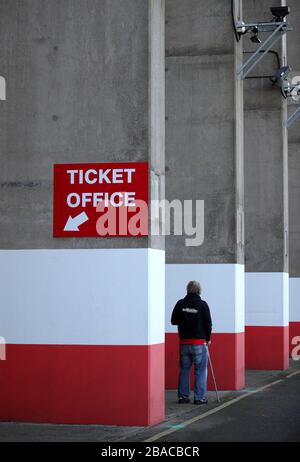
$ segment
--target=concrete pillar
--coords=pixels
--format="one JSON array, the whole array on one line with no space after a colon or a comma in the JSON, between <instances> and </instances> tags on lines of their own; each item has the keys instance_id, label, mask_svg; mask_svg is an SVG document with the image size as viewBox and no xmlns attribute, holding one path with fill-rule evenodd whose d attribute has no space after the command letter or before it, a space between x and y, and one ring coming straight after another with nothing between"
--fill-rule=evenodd
<instances>
[{"instance_id":1,"label":"concrete pillar","mask_svg":"<svg viewBox=\"0 0 300 462\"><path fill-rule=\"evenodd\" d=\"M288 130L289 173L289 247L290 257L289 261L290 283L290 350L293 349L292 341L294 337L300 336L300 226L299 207L300 173L300 118ZM288 58L288 63L292 68L291 77L300 76L300 6L298 1L293 0L289 2L291 9L291 24L294 30L289 33L287 42ZM289 108L289 113L295 112L298 106L291 104Z\"/></svg>"},{"instance_id":2,"label":"concrete pillar","mask_svg":"<svg viewBox=\"0 0 300 462\"><path fill-rule=\"evenodd\" d=\"M166 196L168 200L204 200L204 243L199 247L186 246L185 240L187 236L169 236L166 241L166 388L176 388L178 380L178 340L176 327L170 325L170 315L176 301L185 296L186 284L189 280L199 280L203 287L203 297L210 305L213 321L213 332L211 349L218 386L223 389L238 389L244 386L244 259L243 236L243 105L242 82L236 80L235 76L242 60L242 42L237 43L233 31L231 11L231 1L215 0L205 3L194 0L166 0ZM241 2L235 1L237 18L241 16ZM195 223L195 205L194 201L193 218Z\"/></svg>"},{"instance_id":3,"label":"concrete pillar","mask_svg":"<svg viewBox=\"0 0 300 462\"><path fill-rule=\"evenodd\" d=\"M244 84L245 120L245 265L246 271L245 285L246 289L246 368L257 369L286 369L288 365L289 300L288 281L288 233L287 132L282 123L286 118L286 101L281 95L279 87L273 86L268 78L247 79ZM269 0L244 2L243 21L248 22L268 20L272 18L270 7L282 5L280 1ZM278 66L276 55L269 53L251 73L250 76L274 75ZM274 49L278 53L281 64L286 65L286 44L284 38ZM248 52L255 50L257 46L245 36L244 47ZM262 35L263 40L267 37Z\"/></svg>"},{"instance_id":4,"label":"concrete pillar","mask_svg":"<svg viewBox=\"0 0 300 462\"><path fill-rule=\"evenodd\" d=\"M0 237L0 290L1 296L0 333L7 341L7 361L0 361L0 420L86 424L147 425L156 423L164 419L164 250L160 241L145 237L131 238L52 238L53 188L53 163L122 162L149 162L149 200L154 197L154 183L163 192L164 158L164 0L92 0L53 2L42 0L11 0L0 5L1 72L7 81L7 99L0 109L1 190Z\"/></svg>"}]
</instances>

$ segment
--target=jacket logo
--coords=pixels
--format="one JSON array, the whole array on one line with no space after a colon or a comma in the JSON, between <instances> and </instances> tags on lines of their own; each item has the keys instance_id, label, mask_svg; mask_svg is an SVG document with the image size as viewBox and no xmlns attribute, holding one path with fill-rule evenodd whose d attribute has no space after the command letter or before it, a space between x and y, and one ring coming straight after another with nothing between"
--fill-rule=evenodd
<instances>
[{"instance_id":1,"label":"jacket logo","mask_svg":"<svg viewBox=\"0 0 300 462\"><path fill-rule=\"evenodd\" d=\"M197 313L198 311L198 310L191 308L183 308L182 310L183 312L192 313Z\"/></svg>"}]
</instances>

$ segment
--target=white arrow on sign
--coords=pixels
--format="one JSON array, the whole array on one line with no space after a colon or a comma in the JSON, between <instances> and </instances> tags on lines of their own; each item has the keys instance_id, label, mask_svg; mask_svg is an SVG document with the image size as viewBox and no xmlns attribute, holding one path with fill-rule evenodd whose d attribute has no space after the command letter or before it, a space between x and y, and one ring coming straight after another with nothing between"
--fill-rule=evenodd
<instances>
[{"instance_id":1,"label":"white arrow on sign","mask_svg":"<svg viewBox=\"0 0 300 462\"><path fill-rule=\"evenodd\" d=\"M70 216L69 217L66 224L64 228L64 231L79 231L79 226L81 225L89 219L86 213L84 212L82 212L74 218Z\"/></svg>"}]
</instances>

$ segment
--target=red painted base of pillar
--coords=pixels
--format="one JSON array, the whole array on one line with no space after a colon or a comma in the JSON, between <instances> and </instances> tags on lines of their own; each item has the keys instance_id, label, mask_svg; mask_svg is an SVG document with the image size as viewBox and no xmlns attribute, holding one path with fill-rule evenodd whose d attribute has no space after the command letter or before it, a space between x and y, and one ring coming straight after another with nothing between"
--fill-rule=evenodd
<instances>
[{"instance_id":1,"label":"red painted base of pillar","mask_svg":"<svg viewBox=\"0 0 300 462\"><path fill-rule=\"evenodd\" d=\"M43 423L70 424L95 424L144 426L158 423L164 420L164 361L164 344L144 346L126 346L38 345L6 345L6 361L0 361L0 420Z\"/></svg>"},{"instance_id":2,"label":"red painted base of pillar","mask_svg":"<svg viewBox=\"0 0 300 462\"><path fill-rule=\"evenodd\" d=\"M289 326L245 326L246 369L271 370L286 370L289 366Z\"/></svg>"},{"instance_id":3,"label":"red painted base of pillar","mask_svg":"<svg viewBox=\"0 0 300 462\"><path fill-rule=\"evenodd\" d=\"M221 390L237 390L243 388L245 384L244 333L230 333L226 334L216 333L212 335L212 343L210 349L210 353L218 387ZM167 333L165 341L166 349L166 389L176 389L178 386L179 341L177 333ZM214 390L211 374L209 369L208 380L208 390ZM191 386L193 389L193 370L191 373Z\"/></svg>"},{"instance_id":4,"label":"red painted base of pillar","mask_svg":"<svg viewBox=\"0 0 300 462\"><path fill-rule=\"evenodd\" d=\"M296 343L292 345L292 341L295 337L299 337L300 340L300 322L290 322L289 327L289 334L290 358L292 355L292 351L294 347L295 349ZM297 343L298 344L299 344L298 340Z\"/></svg>"}]
</instances>

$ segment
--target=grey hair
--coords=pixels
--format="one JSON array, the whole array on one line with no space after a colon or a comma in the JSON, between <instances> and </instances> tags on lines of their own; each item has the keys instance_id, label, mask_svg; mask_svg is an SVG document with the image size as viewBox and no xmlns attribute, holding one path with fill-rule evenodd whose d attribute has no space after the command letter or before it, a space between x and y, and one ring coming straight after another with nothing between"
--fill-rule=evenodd
<instances>
[{"instance_id":1,"label":"grey hair","mask_svg":"<svg viewBox=\"0 0 300 462\"><path fill-rule=\"evenodd\" d=\"M202 289L200 283L196 281L190 281L187 285L187 293L189 294L193 293L194 294L200 295L202 291Z\"/></svg>"}]
</instances>

